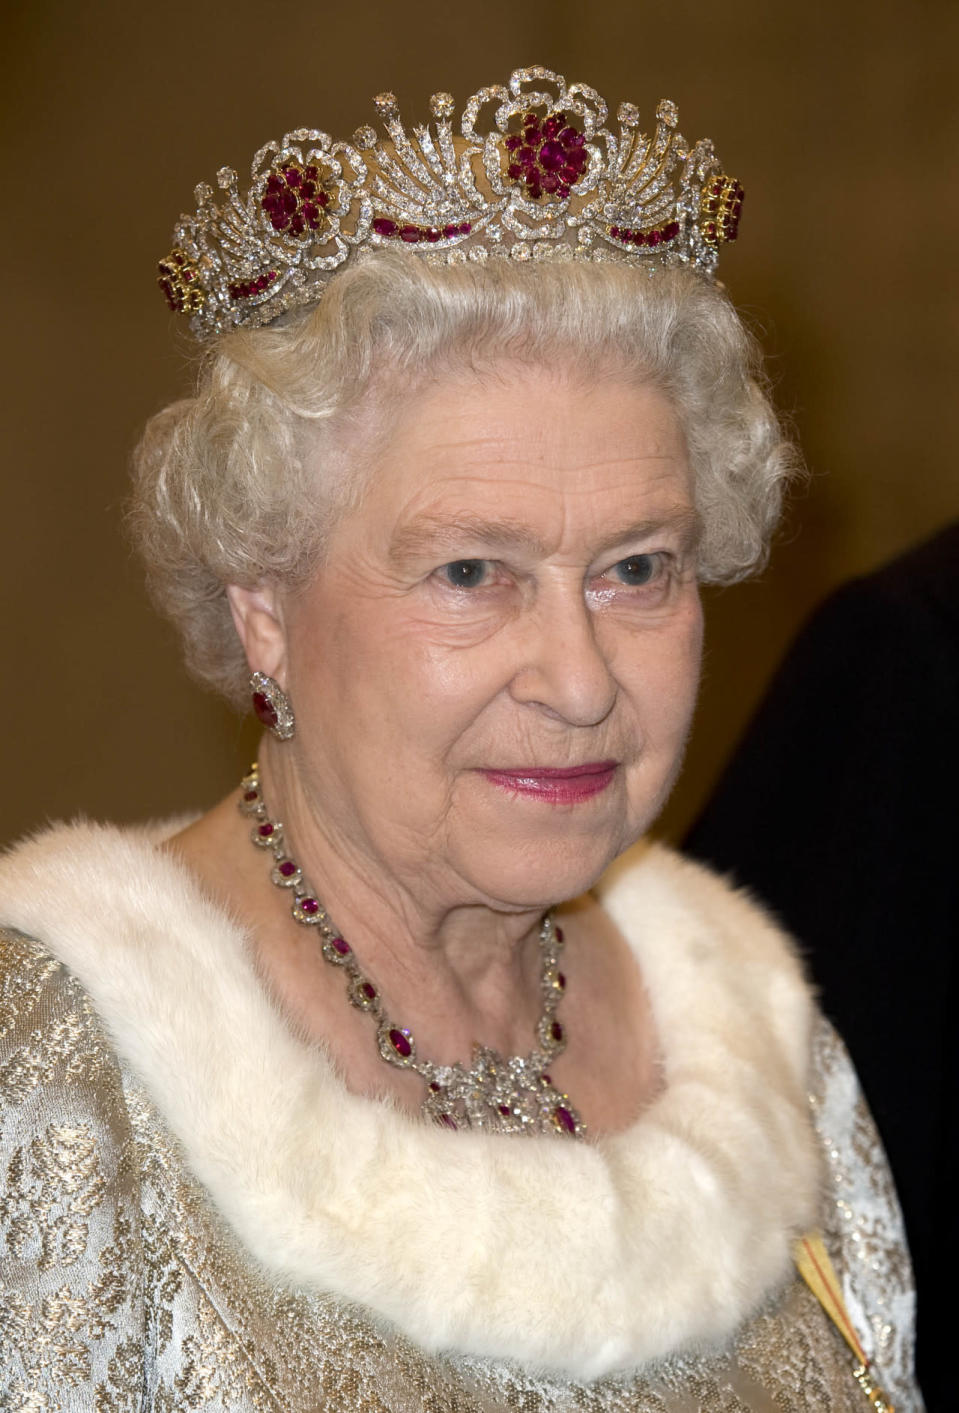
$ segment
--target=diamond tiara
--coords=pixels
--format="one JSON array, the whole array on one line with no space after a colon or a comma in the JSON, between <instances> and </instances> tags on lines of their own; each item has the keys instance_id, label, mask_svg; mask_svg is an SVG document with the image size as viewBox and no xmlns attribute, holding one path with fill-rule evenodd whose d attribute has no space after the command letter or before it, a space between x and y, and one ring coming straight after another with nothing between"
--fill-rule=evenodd
<instances>
[{"instance_id":1,"label":"diamond tiara","mask_svg":"<svg viewBox=\"0 0 959 1413\"><path fill-rule=\"evenodd\" d=\"M515 70L508 84L485 87L468 100L454 134L452 96L439 92L429 100L433 123L405 129L392 93L373 100L388 137L364 125L345 143L315 129L298 129L258 150L251 165L251 188L241 196L236 172L226 167L217 172L221 201L206 183L195 187L196 213L182 216L174 230L172 251L160 262L158 282L172 311L188 315L193 332L202 341L237 326L260 327L292 308L318 301L331 277L348 262L380 248L405 248L437 264L484 263L487 259L620 261L650 270L684 264L712 277L721 244L736 238L743 199L741 184L723 172L709 139L689 145L677 129L678 111L673 101L659 102L653 136L643 134L636 105L623 102L617 111L618 135L607 127L608 106L596 90L538 66ZM477 128L482 111L492 107L486 131Z\"/></svg>"}]
</instances>

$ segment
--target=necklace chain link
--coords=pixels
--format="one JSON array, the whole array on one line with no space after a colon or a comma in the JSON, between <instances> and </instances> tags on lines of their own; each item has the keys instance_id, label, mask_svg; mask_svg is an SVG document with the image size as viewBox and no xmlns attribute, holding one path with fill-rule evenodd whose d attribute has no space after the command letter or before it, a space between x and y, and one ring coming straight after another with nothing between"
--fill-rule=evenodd
<instances>
[{"instance_id":1,"label":"necklace chain link","mask_svg":"<svg viewBox=\"0 0 959 1413\"><path fill-rule=\"evenodd\" d=\"M587 1129L568 1096L555 1086L547 1069L567 1045L567 1037L555 1013L567 985L559 963L564 934L548 911L543 918L539 935L541 958L540 987L542 1009L536 1028L536 1045L527 1055L503 1057L496 1050L475 1044L471 1064L438 1065L419 1056L412 1031L389 1018L377 987L361 969L351 944L342 936L286 846L284 826L268 814L255 762L242 782L239 809L252 820L251 841L272 856L271 882L290 893L290 911L297 923L316 929L323 958L344 973L349 1002L370 1016L375 1026L378 1053L386 1063L418 1073L426 1087L421 1111L434 1123L453 1129L470 1128L509 1133L553 1133L581 1139Z\"/></svg>"}]
</instances>

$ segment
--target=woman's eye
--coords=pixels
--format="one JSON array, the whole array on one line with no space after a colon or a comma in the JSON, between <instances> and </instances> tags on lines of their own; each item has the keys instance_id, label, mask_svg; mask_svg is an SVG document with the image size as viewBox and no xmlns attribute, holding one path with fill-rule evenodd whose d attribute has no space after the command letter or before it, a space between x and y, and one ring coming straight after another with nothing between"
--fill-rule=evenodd
<instances>
[{"instance_id":1,"label":"woman's eye","mask_svg":"<svg viewBox=\"0 0 959 1413\"><path fill-rule=\"evenodd\" d=\"M661 568L659 556L652 554L640 554L630 556L614 565L611 572L622 584L635 587L643 586L652 581Z\"/></svg>"},{"instance_id":2,"label":"woman's eye","mask_svg":"<svg viewBox=\"0 0 959 1413\"><path fill-rule=\"evenodd\" d=\"M482 586L488 577L489 567L489 561L478 559L466 559L451 562L443 566L440 572L450 585L457 588L470 589Z\"/></svg>"}]
</instances>

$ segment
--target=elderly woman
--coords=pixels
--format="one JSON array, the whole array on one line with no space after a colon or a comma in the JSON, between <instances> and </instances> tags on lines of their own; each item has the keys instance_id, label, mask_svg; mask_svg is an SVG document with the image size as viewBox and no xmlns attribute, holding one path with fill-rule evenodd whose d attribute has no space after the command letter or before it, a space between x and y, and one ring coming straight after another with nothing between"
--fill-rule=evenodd
<instances>
[{"instance_id":1,"label":"elderly woman","mask_svg":"<svg viewBox=\"0 0 959 1413\"><path fill-rule=\"evenodd\" d=\"M596 91L535 68L471 99L454 136L449 95L432 99L433 125L406 134L389 94L378 100L388 139L363 128L349 144L301 130L257 154L249 194L224 170L220 205L205 186L160 271L165 293L211 344L196 396L156 418L139 451L134 519L156 596L182 629L191 668L265 722L261 757L239 789L201 818L142 830L64 826L23 844L0 865L0 921L4 922L2 1355L5 1407L21 1409L851 1409L886 1406L878 1380L902 1409L922 1406L910 1376L911 1281L892 1184L846 1059L814 1011L791 946L755 904L664 848L641 844L675 778L694 707L702 641L698 582L738 579L761 560L791 460L757 379L752 346L713 276L719 244L735 236L742 196L705 142L688 148L664 103L650 138L627 103L614 136Z\"/></svg>"}]
</instances>

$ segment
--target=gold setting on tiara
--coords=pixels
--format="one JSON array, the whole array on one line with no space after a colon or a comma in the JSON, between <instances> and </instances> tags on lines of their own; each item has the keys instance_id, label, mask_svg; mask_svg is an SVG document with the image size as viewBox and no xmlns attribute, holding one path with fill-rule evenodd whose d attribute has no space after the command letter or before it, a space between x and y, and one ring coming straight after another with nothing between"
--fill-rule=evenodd
<instances>
[{"instance_id":1,"label":"gold setting on tiara","mask_svg":"<svg viewBox=\"0 0 959 1413\"><path fill-rule=\"evenodd\" d=\"M171 251L159 264L158 282L172 311L186 315L197 338L206 339L238 326L259 327L292 308L317 301L331 278L345 264L379 248L404 247L433 262L452 264L493 259L623 261L652 270L684 264L712 277L721 244L736 239L744 194L739 182L722 171L709 139L689 145L677 129L678 110L670 100L659 102L652 136L642 133L636 105L624 103L617 109L618 134L607 127L608 107L596 90L539 66L515 70L508 84L485 87L468 100L454 133L454 99L440 92L429 100L433 122L405 130L394 95L385 92L373 100L387 137L366 125L345 142L317 129L297 129L259 149L252 162L250 190L241 195L236 171L223 167L217 175L221 201L206 183L195 187L196 212L179 218ZM493 108L485 126L478 126L482 113Z\"/></svg>"}]
</instances>

